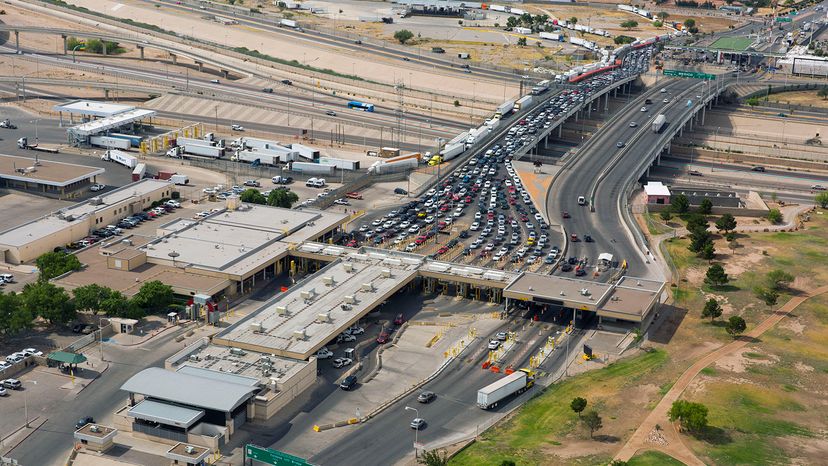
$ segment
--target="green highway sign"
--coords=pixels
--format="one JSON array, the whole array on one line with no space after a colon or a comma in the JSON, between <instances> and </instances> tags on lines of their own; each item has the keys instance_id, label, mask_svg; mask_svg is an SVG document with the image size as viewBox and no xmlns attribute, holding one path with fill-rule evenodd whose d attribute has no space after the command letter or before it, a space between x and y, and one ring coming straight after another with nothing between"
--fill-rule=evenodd
<instances>
[{"instance_id":1,"label":"green highway sign","mask_svg":"<svg viewBox=\"0 0 828 466\"><path fill-rule=\"evenodd\" d=\"M245 459L251 459L274 466L309 466L310 464L304 459L275 450L248 444L245 447Z\"/></svg>"},{"instance_id":2,"label":"green highway sign","mask_svg":"<svg viewBox=\"0 0 828 466\"><path fill-rule=\"evenodd\" d=\"M663 72L663 76L670 76L688 78L710 80L715 80L716 76L712 74L708 74L699 72L688 71L682 70L669 70L665 69Z\"/></svg>"},{"instance_id":3,"label":"green highway sign","mask_svg":"<svg viewBox=\"0 0 828 466\"><path fill-rule=\"evenodd\" d=\"M788 17L777 17L776 20L776 22L781 23L786 22L784 23L791 22L792 22L792 18Z\"/></svg>"}]
</instances>

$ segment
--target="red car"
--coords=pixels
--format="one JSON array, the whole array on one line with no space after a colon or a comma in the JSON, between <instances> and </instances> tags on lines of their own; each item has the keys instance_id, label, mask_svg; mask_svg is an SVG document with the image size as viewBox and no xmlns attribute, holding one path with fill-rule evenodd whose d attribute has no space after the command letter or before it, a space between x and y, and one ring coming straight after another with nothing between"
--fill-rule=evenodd
<instances>
[{"instance_id":1,"label":"red car","mask_svg":"<svg viewBox=\"0 0 828 466\"><path fill-rule=\"evenodd\" d=\"M447 252L448 251L448 247L444 246L438 250L438 254L443 254Z\"/></svg>"},{"instance_id":2,"label":"red car","mask_svg":"<svg viewBox=\"0 0 828 466\"><path fill-rule=\"evenodd\" d=\"M571 234L570 238L572 242L578 242L580 241L577 235L575 234Z\"/></svg>"},{"instance_id":3,"label":"red car","mask_svg":"<svg viewBox=\"0 0 828 466\"><path fill-rule=\"evenodd\" d=\"M378 344L384 344L388 342L390 337L390 333L384 331L379 334L379 335L376 340Z\"/></svg>"},{"instance_id":4,"label":"red car","mask_svg":"<svg viewBox=\"0 0 828 466\"><path fill-rule=\"evenodd\" d=\"M357 241L355 240L351 240L345 245L348 247L357 247L358 245Z\"/></svg>"},{"instance_id":5,"label":"red car","mask_svg":"<svg viewBox=\"0 0 828 466\"><path fill-rule=\"evenodd\" d=\"M567 211L563 211L562 214L562 218L567 219L571 218L570 217L570 215Z\"/></svg>"},{"instance_id":6,"label":"red car","mask_svg":"<svg viewBox=\"0 0 828 466\"><path fill-rule=\"evenodd\" d=\"M394 322L395 325L402 325L405 321L403 314L398 314L395 319Z\"/></svg>"}]
</instances>

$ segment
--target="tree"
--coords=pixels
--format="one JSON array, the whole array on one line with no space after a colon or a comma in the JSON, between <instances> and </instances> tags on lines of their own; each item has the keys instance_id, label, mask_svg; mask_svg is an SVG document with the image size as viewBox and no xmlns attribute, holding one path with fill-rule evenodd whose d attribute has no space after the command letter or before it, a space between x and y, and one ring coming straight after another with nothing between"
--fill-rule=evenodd
<instances>
[{"instance_id":1,"label":"tree","mask_svg":"<svg viewBox=\"0 0 828 466\"><path fill-rule=\"evenodd\" d=\"M270 193L267 199L267 204L271 206L286 208L291 208L299 199L298 195L292 191L283 189L273 189Z\"/></svg>"},{"instance_id":2,"label":"tree","mask_svg":"<svg viewBox=\"0 0 828 466\"><path fill-rule=\"evenodd\" d=\"M721 306L715 298L710 298L705 304L701 316L703 318L711 317L711 322L722 315L723 310Z\"/></svg>"},{"instance_id":3,"label":"tree","mask_svg":"<svg viewBox=\"0 0 828 466\"><path fill-rule=\"evenodd\" d=\"M708 269L705 276L704 282L709 285L715 287L721 286L729 282L729 278L723 267L719 264L712 264Z\"/></svg>"},{"instance_id":4,"label":"tree","mask_svg":"<svg viewBox=\"0 0 828 466\"><path fill-rule=\"evenodd\" d=\"M661 211L659 215L662 220L666 222L666 221L670 221L672 219L672 215L669 209L664 209L666 210Z\"/></svg>"},{"instance_id":5,"label":"tree","mask_svg":"<svg viewBox=\"0 0 828 466\"><path fill-rule=\"evenodd\" d=\"M630 30L638 26L638 22L634 20L628 20L620 23L620 26L625 29Z\"/></svg>"},{"instance_id":6,"label":"tree","mask_svg":"<svg viewBox=\"0 0 828 466\"><path fill-rule=\"evenodd\" d=\"M817 94L818 96L823 98L823 100L824 100L828 99L828 87L824 87L820 89Z\"/></svg>"},{"instance_id":7,"label":"tree","mask_svg":"<svg viewBox=\"0 0 828 466\"><path fill-rule=\"evenodd\" d=\"M614 38L614 43L618 45L627 44L631 43L635 41L635 38L633 37L628 36L624 35L619 35Z\"/></svg>"},{"instance_id":8,"label":"tree","mask_svg":"<svg viewBox=\"0 0 828 466\"><path fill-rule=\"evenodd\" d=\"M779 269L776 269L769 272L766 277L768 283L768 287L772 290L779 291L788 287L792 283L794 279L793 275L783 270Z\"/></svg>"},{"instance_id":9,"label":"tree","mask_svg":"<svg viewBox=\"0 0 828 466\"><path fill-rule=\"evenodd\" d=\"M73 290L74 303L77 310L84 311L89 311L96 315L101 308L100 305L105 300L113 293L112 289L94 283L89 285L79 287Z\"/></svg>"},{"instance_id":10,"label":"tree","mask_svg":"<svg viewBox=\"0 0 828 466\"><path fill-rule=\"evenodd\" d=\"M578 18L573 16L567 21L573 25L577 24L578 22Z\"/></svg>"},{"instance_id":11,"label":"tree","mask_svg":"<svg viewBox=\"0 0 828 466\"><path fill-rule=\"evenodd\" d=\"M408 41L414 37L414 34L410 31L406 29L402 29L395 32L393 36L398 41L402 44L404 44Z\"/></svg>"},{"instance_id":12,"label":"tree","mask_svg":"<svg viewBox=\"0 0 828 466\"><path fill-rule=\"evenodd\" d=\"M712 241L709 241L704 244L700 253L702 258L706 260L711 260L715 258L715 249L714 245Z\"/></svg>"},{"instance_id":13,"label":"tree","mask_svg":"<svg viewBox=\"0 0 828 466\"><path fill-rule=\"evenodd\" d=\"M703 215L699 213L691 213L687 218L687 228L690 232L701 231L706 231L709 226L707 218Z\"/></svg>"},{"instance_id":14,"label":"tree","mask_svg":"<svg viewBox=\"0 0 828 466\"><path fill-rule=\"evenodd\" d=\"M696 27L696 24L695 19L691 18L686 18L683 23L685 28L688 29L692 29Z\"/></svg>"},{"instance_id":15,"label":"tree","mask_svg":"<svg viewBox=\"0 0 828 466\"><path fill-rule=\"evenodd\" d=\"M515 461L511 460L502 460L499 466L516 466L516 465Z\"/></svg>"},{"instance_id":16,"label":"tree","mask_svg":"<svg viewBox=\"0 0 828 466\"><path fill-rule=\"evenodd\" d=\"M698 212L703 215L710 215L712 212L713 205L712 201L708 198L705 197L700 204L698 208Z\"/></svg>"},{"instance_id":17,"label":"tree","mask_svg":"<svg viewBox=\"0 0 828 466\"><path fill-rule=\"evenodd\" d=\"M571 402L570 406L573 411L577 413L580 418L581 416L581 412L586 408L587 404L587 400L581 397L575 397Z\"/></svg>"},{"instance_id":18,"label":"tree","mask_svg":"<svg viewBox=\"0 0 828 466\"><path fill-rule=\"evenodd\" d=\"M731 232L736 229L737 223L735 217L731 214L725 213L716 221L715 225L718 230L723 231L727 233Z\"/></svg>"},{"instance_id":19,"label":"tree","mask_svg":"<svg viewBox=\"0 0 828 466\"><path fill-rule=\"evenodd\" d=\"M260 191L256 189L251 188L247 189L241 193L240 198L242 202L254 204L260 204L262 205L267 204L267 199Z\"/></svg>"},{"instance_id":20,"label":"tree","mask_svg":"<svg viewBox=\"0 0 828 466\"><path fill-rule=\"evenodd\" d=\"M700 403L690 402L683 400L676 400L672 405L668 412L668 416L671 422L679 421L682 429L692 432L698 432L704 429L707 425L707 420L708 408L704 405Z\"/></svg>"},{"instance_id":21,"label":"tree","mask_svg":"<svg viewBox=\"0 0 828 466\"><path fill-rule=\"evenodd\" d=\"M685 194L680 194L671 197L671 210L679 214L682 214L688 212L690 205L689 200Z\"/></svg>"},{"instance_id":22,"label":"tree","mask_svg":"<svg viewBox=\"0 0 828 466\"><path fill-rule=\"evenodd\" d=\"M129 299L120 292L114 290L108 297L101 302L100 306L100 310L110 317L135 318L139 318L143 317L143 312L139 306L134 301Z\"/></svg>"},{"instance_id":23,"label":"tree","mask_svg":"<svg viewBox=\"0 0 828 466\"><path fill-rule=\"evenodd\" d=\"M738 316L731 316L727 322L726 329L727 333L733 336L736 336L742 333L746 330L746 323L742 317Z\"/></svg>"},{"instance_id":24,"label":"tree","mask_svg":"<svg viewBox=\"0 0 828 466\"><path fill-rule=\"evenodd\" d=\"M690 238L690 244L688 248L690 250L697 253L702 253L708 244L712 244L711 235L708 231L698 228L691 231Z\"/></svg>"},{"instance_id":25,"label":"tree","mask_svg":"<svg viewBox=\"0 0 828 466\"><path fill-rule=\"evenodd\" d=\"M584 424L590 431L590 438L592 438L594 432L602 428L602 420L596 411L592 410L584 415L581 420Z\"/></svg>"},{"instance_id":26,"label":"tree","mask_svg":"<svg viewBox=\"0 0 828 466\"><path fill-rule=\"evenodd\" d=\"M79 270L82 266L80 262L76 256L62 252L49 252L42 255L36 259L36 264L39 271L39 280L46 281L64 274L71 271Z\"/></svg>"},{"instance_id":27,"label":"tree","mask_svg":"<svg viewBox=\"0 0 828 466\"><path fill-rule=\"evenodd\" d=\"M757 298L758 298L768 306L771 307L777 304L778 300L779 294L776 290L763 287L754 287L754 292Z\"/></svg>"},{"instance_id":28,"label":"tree","mask_svg":"<svg viewBox=\"0 0 828 466\"><path fill-rule=\"evenodd\" d=\"M507 18L507 29L512 29L518 25L518 19L515 17L511 16Z\"/></svg>"},{"instance_id":29,"label":"tree","mask_svg":"<svg viewBox=\"0 0 828 466\"><path fill-rule=\"evenodd\" d=\"M526 37L520 37L519 39L518 37L517 44L519 46L525 46L527 45L527 41Z\"/></svg>"},{"instance_id":30,"label":"tree","mask_svg":"<svg viewBox=\"0 0 828 466\"><path fill-rule=\"evenodd\" d=\"M418 460L418 463L428 466L444 466L448 465L448 456L445 450L431 450L427 451L424 451L422 455Z\"/></svg>"},{"instance_id":31,"label":"tree","mask_svg":"<svg viewBox=\"0 0 828 466\"><path fill-rule=\"evenodd\" d=\"M652 24L654 27L659 28L663 27L663 22L661 21L654 21Z\"/></svg>"},{"instance_id":32,"label":"tree","mask_svg":"<svg viewBox=\"0 0 828 466\"><path fill-rule=\"evenodd\" d=\"M34 319L34 316L28 309L21 305L21 299L19 294L0 292L0 334L14 334L31 326Z\"/></svg>"},{"instance_id":33,"label":"tree","mask_svg":"<svg viewBox=\"0 0 828 466\"><path fill-rule=\"evenodd\" d=\"M768 220L773 224L777 224L782 223L783 219L783 215L779 209L773 208L775 209L770 209L767 215Z\"/></svg>"},{"instance_id":34,"label":"tree","mask_svg":"<svg viewBox=\"0 0 828 466\"><path fill-rule=\"evenodd\" d=\"M815 196L815 201L822 209L828 208L828 191L824 191L822 192L821 192Z\"/></svg>"},{"instance_id":35,"label":"tree","mask_svg":"<svg viewBox=\"0 0 828 466\"><path fill-rule=\"evenodd\" d=\"M670 16L669 13L663 11L658 13L657 12L657 17L659 17L662 21L668 17Z\"/></svg>"},{"instance_id":36,"label":"tree","mask_svg":"<svg viewBox=\"0 0 828 466\"><path fill-rule=\"evenodd\" d=\"M136 294L131 300L146 313L151 313L161 311L167 308L173 302L173 291L171 286L163 284L162 282L156 280L144 283Z\"/></svg>"},{"instance_id":37,"label":"tree","mask_svg":"<svg viewBox=\"0 0 828 466\"><path fill-rule=\"evenodd\" d=\"M52 324L68 322L75 318L76 314L75 307L68 294L64 289L46 281L40 281L31 283L25 285L21 294L21 304L28 312L32 316L38 315Z\"/></svg>"}]
</instances>

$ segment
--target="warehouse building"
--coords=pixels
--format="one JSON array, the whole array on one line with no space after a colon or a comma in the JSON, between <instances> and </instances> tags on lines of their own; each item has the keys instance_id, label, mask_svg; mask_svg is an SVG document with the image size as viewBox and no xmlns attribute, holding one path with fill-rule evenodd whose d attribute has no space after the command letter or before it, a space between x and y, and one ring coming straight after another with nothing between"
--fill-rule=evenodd
<instances>
[{"instance_id":1,"label":"warehouse building","mask_svg":"<svg viewBox=\"0 0 828 466\"><path fill-rule=\"evenodd\" d=\"M30 158L0 155L0 188L12 189L63 200L75 198L87 192L92 184L96 182L98 176L106 171L102 168L98 168Z\"/></svg>"}]
</instances>

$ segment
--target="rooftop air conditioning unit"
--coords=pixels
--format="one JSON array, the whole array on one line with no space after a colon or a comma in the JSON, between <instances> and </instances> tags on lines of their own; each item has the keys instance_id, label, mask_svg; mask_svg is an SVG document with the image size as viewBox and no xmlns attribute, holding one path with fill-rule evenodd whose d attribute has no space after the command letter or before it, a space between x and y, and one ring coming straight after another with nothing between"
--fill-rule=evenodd
<instances>
[{"instance_id":1,"label":"rooftop air conditioning unit","mask_svg":"<svg viewBox=\"0 0 828 466\"><path fill-rule=\"evenodd\" d=\"M354 296L352 295L347 295L343 296L343 302L347 303L348 304L355 304L356 302L356 300Z\"/></svg>"},{"instance_id":2,"label":"rooftop air conditioning unit","mask_svg":"<svg viewBox=\"0 0 828 466\"><path fill-rule=\"evenodd\" d=\"M94 425L90 426L90 431L94 433L98 433L100 430L98 426L97 425Z\"/></svg>"},{"instance_id":3,"label":"rooftop air conditioning unit","mask_svg":"<svg viewBox=\"0 0 828 466\"><path fill-rule=\"evenodd\" d=\"M196 450L195 449L193 446L187 445L185 448L185 452L188 454L194 454Z\"/></svg>"},{"instance_id":4,"label":"rooftop air conditioning unit","mask_svg":"<svg viewBox=\"0 0 828 466\"><path fill-rule=\"evenodd\" d=\"M258 322L251 322L250 327L253 332L264 332L264 329L262 323Z\"/></svg>"},{"instance_id":5,"label":"rooftop air conditioning unit","mask_svg":"<svg viewBox=\"0 0 828 466\"><path fill-rule=\"evenodd\" d=\"M300 328L293 331L293 336L298 340L305 340L307 336L304 328Z\"/></svg>"},{"instance_id":6,"label":"rooftop air conditioning unit","mask_svg":"<svg viewBox=\"0 0 828 466\"><path fill-rule=\"evenodd\" d=\"M317 316L317 322L322 323L330 322L330 313L319 313Z\"/></svg>"},{"instance_id":7,"label":"rooftop air conditioning unit","mask_svg":"<svg viewBox=\"0 0 828 466\"><path fill-rule=\"evenodd\" d=\"M381 272L381 276L384 278L391 278L391 270L389 269L382 269Z\"/></svg>"},{"instance_id":8,"label":"rooftop air conditioning unit","mask_svg":"<svg viewBox=\"0 0 828 466\"><path fill-rule=\"evenodd\" d=\"M344 263L343 266L344 270L348 273L354 272L353 271L353 264L349 263Z\"/></svg>"},{"instance_id":9,"label":"rooftop air conditioning unit","mask_svg":"<svg viewBox=\"0 0 828 466\"><path fill-rule=\"evenodd\" d=\"M368 292L372 292L373 290L373 284L371 283L363 283L361 287L361 291Z\"/></svg>"},{"instance_id":10,"label":"rooftop air conditioning unit","mask_svg":"<svg viewBox=\"0 0 828 466\"><path fill-rule=\"evenodd\" d=\"M287 307L288 306L277 306L276 309L278 315L281 316L285 316L288 314Z\"/></svg>"},{"instance_id":11,"label":"rooftop air conditioning unit","mask_svg":"<svg viewBox=\"0 0 828 466\"><path fill-rule=\"evenodd\" d=\"M334 280L332 276L323 276L322 279L323 283L328 286L333 286L334 282Z\"/></svg>"},{"instance_id":12,"label":"rooftop air conditioning unit","mask_svg":"<svg viewBox=\"0 0 828 466\"><path fill-rule=\"evenodd\" d=\"M89 201L91 205L99 205L103 204L103 201L101 197L97 196L96 197L92 197Z\"/></svg>"},{"instance_id":13,"label":"rooftop air conditioning unit","mask_svg":"<svg viewBox=\"0 0 828 466\"><path fill-rule=\"evenodd\" d=\"M590 295L590 291L586 288L583 288L580 290L580 294L583 296L588 296Z\"/></svg>"},{"instance_id":14,"label":"rooftop air conditioning unit","mask_svg":"<svg viewBox=\"0 0 828 466\"><path fill-rule=\"evenodd\" d=\"M314 289L310 289L308 290L304 290L300 292L300 295L303 299L308 300L313 298L315 293Z\"/></svg>"}]
</instances>

